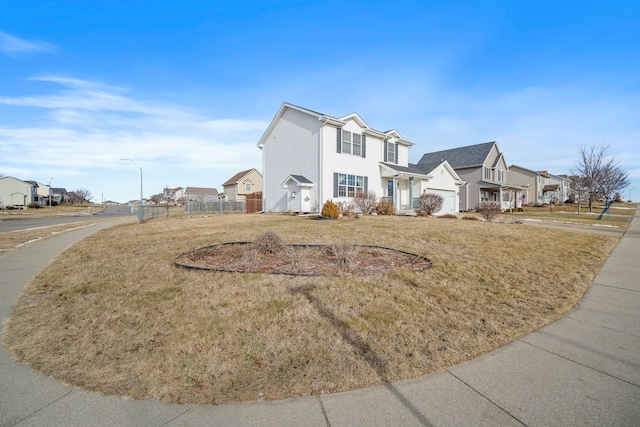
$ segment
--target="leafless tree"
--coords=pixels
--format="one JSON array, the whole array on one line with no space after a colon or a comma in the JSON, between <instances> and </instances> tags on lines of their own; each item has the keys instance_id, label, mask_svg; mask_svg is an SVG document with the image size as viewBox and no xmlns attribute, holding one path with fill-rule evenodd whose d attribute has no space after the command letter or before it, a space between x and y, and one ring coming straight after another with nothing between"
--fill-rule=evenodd
<instances>
[{"instance_id":1,"label":"leafless tree","mask_svg":"<svg viewBox=\"0 0 640 427\"><path fill-rule=\"evenodd\" d=\"M582 147L580 150L580 158L574 170L574 174L579 177L578 187L589 202L589 211L592 212L593 208L593 202L600 197L608 199L613 195L615 191L623 188L629 184L628 173L623 170L615 159L611 158L609 151L609 146L602 146L598 147L593 145L589 147Z\"/></svg>"},{"instance_id":2,"label":"leafless tree","mask_svg":"<svg viewBox=\"0 0 640 427\"><path fill-rule=\"evenodd\" d=\"M376 206L377 202L377 196L375 192L371 190L365 191L356 193L353 199L353 203L360 212L364 214L370 214L375 211Z\"/></svg>"},{"instance_id":3,"label":"leafless tree","mask_svg":"<svg viewBox=\"0 0 640 427\"><path fill-rule=\"evenodd\" d=\"M72 203L77 203L81 204L85 202L85 201L89 202L92 196L91 192L88 190L83 188L79 188L74 191L73 194L75 194L74 201L73 199Z\"/></svg>"},{"instance_id":4,"label":"leafless tree","mask_svg":"<svg viewBox=\"0 0 640 427\"><path fill-rule=\"evenodd\" d=\"M421 211L429 215L432 215L437 212L442 208L444 202L444 198L440 195L433 193L422 193L419 198L419 203Z\"/></svg>"},{"instance_id":5,"label":"leafless tree","mask_svg":"<svg viewBox=\"0 0 640 427\"><path fill-rule=\"evenodd\" d=\"M600 194L607 200L611 200L617 191L621 190L630 184L629 174L625 171L614 161L609 161L605 166L602 172L602 181L600 187Z\"/></svg>"}]
</instances>

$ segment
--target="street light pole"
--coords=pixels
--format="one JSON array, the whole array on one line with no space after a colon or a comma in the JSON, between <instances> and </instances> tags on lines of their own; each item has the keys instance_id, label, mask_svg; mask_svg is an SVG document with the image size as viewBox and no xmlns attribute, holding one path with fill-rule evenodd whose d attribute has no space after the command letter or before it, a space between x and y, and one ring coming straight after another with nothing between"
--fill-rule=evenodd
<instances>
[{"instance_id":1,"label":"street light pole","mask_svg":"<svg viewBox=\"0 0 640 427\"><path fill-rule=\"evenodd\" d=\"M51 200L52 196L52 192L51 183L53 179L54 178L50 178L49 185L49 191L48 189L49 195L48 199L49 203L49 209L50 215L52 212L52 202Z\"/></svg>"},{"instance_id":2,"label":"street light pole","mask_svg":"<svg viewBox=\"0 0 640 427\"><path fill-rule=\"evenodd\" d=\"M138 222L139 224L143 222L143 172L142 167L141 167L132 159L126 158L120 159L124 161L129 161L133 163L135 166L139 168L140 172L140 200L138 210Z\"/></svg>"}]
</instances>

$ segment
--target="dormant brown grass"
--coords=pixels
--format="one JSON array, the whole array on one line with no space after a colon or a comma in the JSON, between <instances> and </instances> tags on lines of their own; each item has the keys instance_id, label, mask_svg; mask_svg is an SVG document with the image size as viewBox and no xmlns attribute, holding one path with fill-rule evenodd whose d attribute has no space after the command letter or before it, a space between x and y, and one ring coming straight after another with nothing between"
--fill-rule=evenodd
<instances>
[{"instance_id":1,"label":"dormant brown grass","mask_svg":"<svg viewBox=\"0 0 640 427\"><path fill-rule=\"evenodd\" d=\"M18 360L67 383L102 392L139 398L157 397L165 402L210 404L287 398L342 391L416 377L448 367L490 351L561 317L578 303L618 239L613 237L512 224L416 217L367 217L358 220L320 221L278 215L230 215L205 218L177 218L117 226L98 233L71 248L50 267L30 283L5 326L3 342ZM179 255L202 246L231 241L252 241L267 230L280 234L284 244L353 244L378 245L422 255L433 261L433 269L418 272L400 269L388 274L365 276L313 277L192 271L176 268L172 261Z\"/></svg>"}]
</instances>

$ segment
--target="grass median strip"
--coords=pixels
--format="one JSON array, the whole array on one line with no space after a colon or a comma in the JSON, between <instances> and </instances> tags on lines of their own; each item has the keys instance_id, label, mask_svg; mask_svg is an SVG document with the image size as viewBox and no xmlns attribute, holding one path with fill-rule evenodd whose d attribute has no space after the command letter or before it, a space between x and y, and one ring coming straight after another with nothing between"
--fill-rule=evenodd
<instances>
[{"instance_id":1,"label":"grass median strip","mask_svg":"<svg viewBox=\"0 0 640 427\"><path fill-rule=\"evenodd\" d=\"M619 239L614 237L531 227L521 224L488 223L450 219L395 217L367 217L358 220L320 221L277 215L232 215L206 218L161 219L142 224L124 224L99 232L73 247L30 283L5 327L3 342L19 360L64 382L106 393L184 403L219 403L278 399L342 391L420 376L481 355L561 317L576 305ZM285 245L346 243L383 246L423 256L434 262L431 270L415 271L400 268L388 274L306 277L183 270L172 265L176 257L199 247L233 241L253 241L267 230L280 234Z\"/></svg>"}]
</instances>

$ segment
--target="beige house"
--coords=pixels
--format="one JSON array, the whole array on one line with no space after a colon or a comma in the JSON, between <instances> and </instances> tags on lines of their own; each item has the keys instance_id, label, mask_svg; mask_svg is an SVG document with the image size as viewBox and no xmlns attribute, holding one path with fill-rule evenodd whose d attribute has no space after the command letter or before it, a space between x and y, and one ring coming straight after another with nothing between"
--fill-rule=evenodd
<instances>
[{"instance_id":1,"label":"beige house","mask_svg":"<svg viewBox=\"0 0 640 427\"><path fill-rule=\"evenodd\" d=\"M223 191L226 201L241 201L246 199L246 195L262 191L263 181L262 175L254 168L237 173L223 184Z\"/></svg>"},{"instance_id":2,"label":"beige house","mask_svg":"<svg viewBox=\"0 0 640 427\"><path fill-rule=\"evenodd\" d=\"M34 192L34 188L33 184L8 176L0 177L0 209L4 209L11 207L26 209L33 202Z\"/></svg>"},{"instance_id":3,"label":"beige house","mask_svg":"<svg viewBox=\"0 0 640 427\"><path fill-rule=\"evenodd\" d=\"M423 154L417 166L446 161L454 169L460 179L466 183L459 190L459 210L464 211L474 210L480 202L498 202L503 210L513 208L522 189L521 187L508 185L507 176L509 172L504 156L498 148L496 141Z\"/></svg>"}]
</instances>

